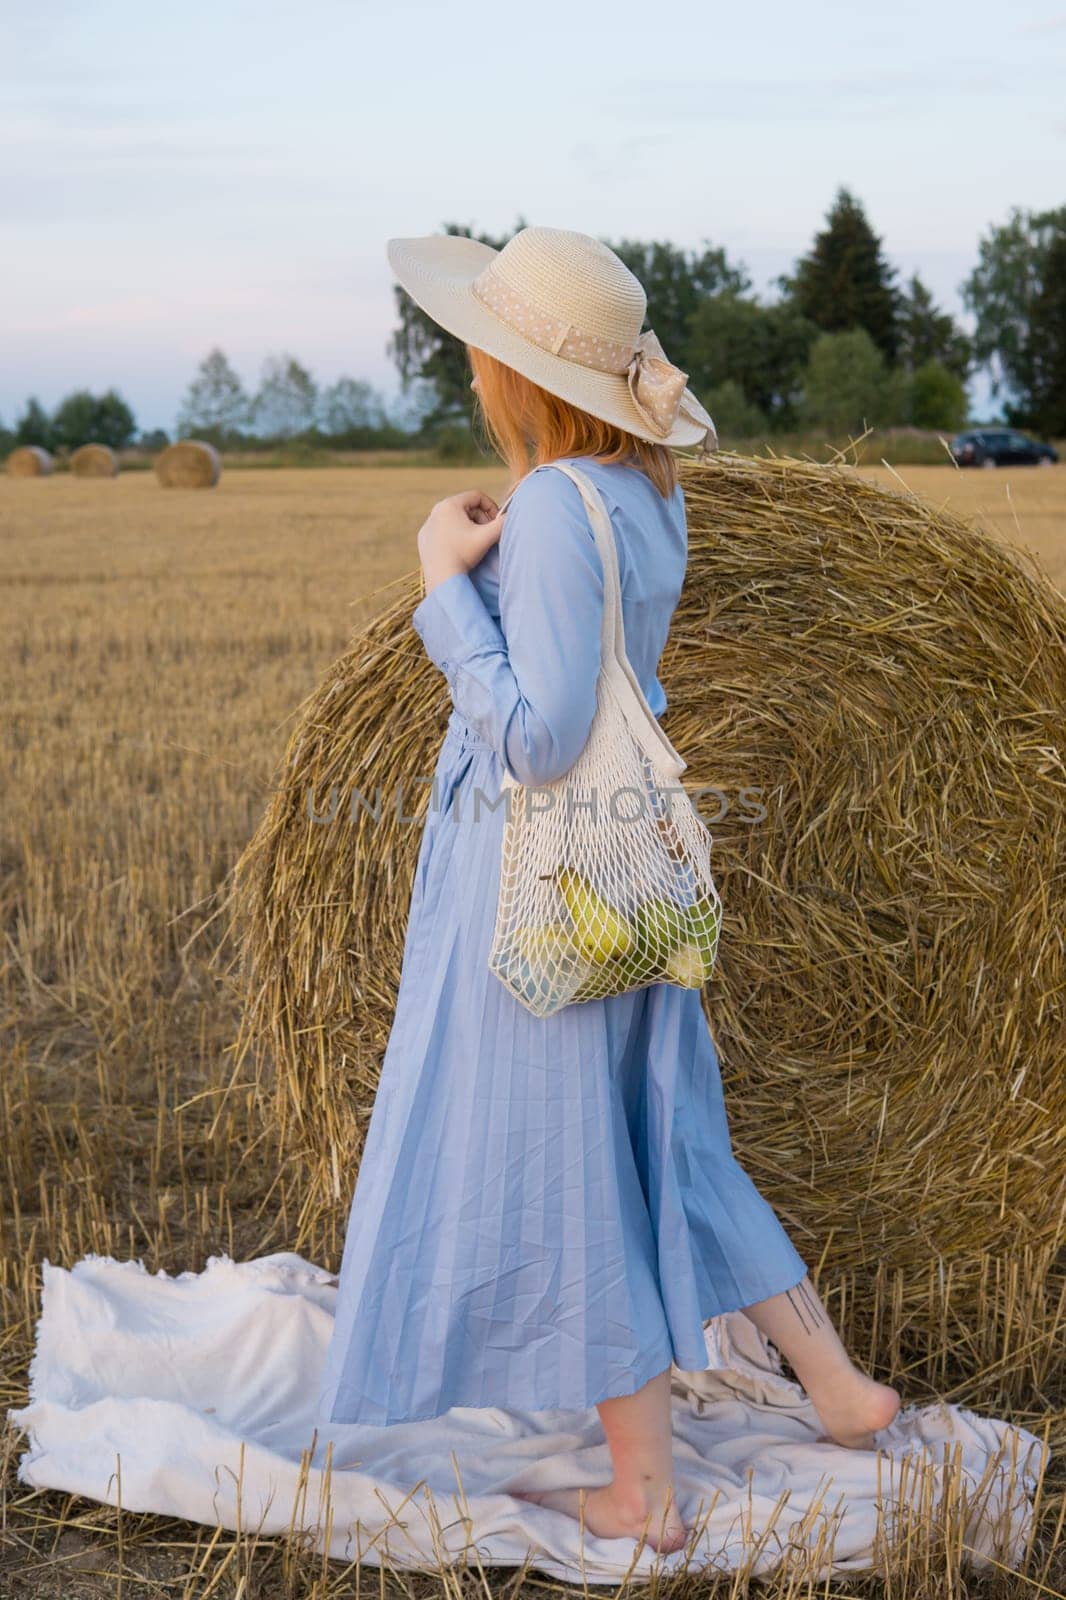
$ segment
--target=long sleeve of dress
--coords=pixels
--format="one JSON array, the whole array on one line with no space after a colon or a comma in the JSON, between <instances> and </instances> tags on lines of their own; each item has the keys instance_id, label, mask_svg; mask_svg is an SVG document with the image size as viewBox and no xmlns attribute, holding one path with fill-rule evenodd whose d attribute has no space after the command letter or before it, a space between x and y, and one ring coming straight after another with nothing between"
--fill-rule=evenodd
<instances>
[{"instance_id":1,"label":"long sleeve of dress","mask_svg":"<svg viewBox=\"0 0 1066 1600\"><path fill-rule=\"evenodd\" d=\"M517 486L505 513L499 544L499 622L492 616L468 573L454 574L430 590L413 612L412 621L430 657L448 678L453 704L469 725L493 747L515 781L532 786L553 781L569 770L585 745L595 712L604 594L603 566L577 485L560 472L534 472Z\"/></svg>"}]
</instances>

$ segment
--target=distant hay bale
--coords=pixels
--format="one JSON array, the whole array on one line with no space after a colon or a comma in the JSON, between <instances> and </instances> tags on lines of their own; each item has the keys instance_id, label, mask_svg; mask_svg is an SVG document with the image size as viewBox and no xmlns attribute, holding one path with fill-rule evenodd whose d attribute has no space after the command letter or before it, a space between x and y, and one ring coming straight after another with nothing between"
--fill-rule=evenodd
<instances>
[{"instance_id":1,"label":"distant hay bale","mask_svg":"<svg viewBox=\"0 0 1066 1600\"><path fill-rule=\"evenodd\" d=\"M186 438L169 446L155 460L155 470L158 481L165 487L205 488L214 486L219 480L221 469L221 458L216 448L209 443Z\"/></svg>"},{"instance_id":2,"label":"distant hay bale","mask_svg":"<svg viewBox=\"0 0 1066 1600\"><path fill-rule=\"evenodd\" d=\"M109 478L115 476L119 469L118 458L111 448L105 445L94 443L87 443L78 448L70 458L70 470L73 475L80 478Z\"/></svg>"},{"instance_id":3,"label":"distant hay bale","mask_svg":"<svg viewBox=\"0 0 1066 1600\"><path fill-rule=\"evenodd\" d=\"M685 787L715 786L698 801L713 836L715 875L725 912L718 970L702 996L720 1055L735 1149L809 1262L839 1273L899 1272L891 1309L920 1338L951 1340L954 1318L1009 1292L1022 1253L1045 1259L1064 1241L1066 1088L1066 602L1029 557L913 494L884 488L848 467L724 454L705 463L681 458L689 531L689 570L660 668L669 703L663 726L687 760ZM403 819L422 807L451 699L409 621L422 588L414 572L303 702L259 826L233 872L232 901L242 957L243 1045L254 1049L256 1081L306 1178L307 1213L347 1204L395 1002L420 827ZM336 785L340 820L326 827L308 816L308 795L322 811ZM356 789L372 803L380 785L381 819L348 801Z\"/></svg>"},{"instance_id":4,"label":"distant hay bale","mask_svg":"<svg viewBox=\"0 0 1066 1600\"><path fill-rule=\"evenodd\" d=\"M28 478L47 476L52 473L54 464L53 456L45 448L35 445L27 445L15 449L7 458L7 473L13 477Z\"/></svg>"}]
</instances>

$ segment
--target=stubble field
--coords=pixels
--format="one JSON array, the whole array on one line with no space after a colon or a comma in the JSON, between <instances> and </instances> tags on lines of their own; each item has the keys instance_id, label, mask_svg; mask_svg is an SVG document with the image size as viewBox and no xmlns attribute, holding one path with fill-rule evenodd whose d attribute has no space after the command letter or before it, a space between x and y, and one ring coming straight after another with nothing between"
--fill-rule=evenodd
<instances>
[{"instance_id":1,"label":"stubble field","mask_svg":"<svg viewBox=\"0 0 1066 1600\"><path fill-rule=\"evenodd\" d=\"M342 1239L337 1223L301 1229L299 1175L280 1164L232 1058L239 1006L211 927L189 942L211 898L256 826L296 710L353 632L417 570L415 534L434 500L474 485L501 499L509 484L503 468L366 468L228 471L214 491L163 491L148 472L105 481L0 479L0 639L5 795L0 825L3 1033L0 1090L0 1281L4 1293L3 1406L23 1404L42 1256L66 1267L87 1251L140 1258L149 1269L194 1270L222 1250L238 1259L291 1248L335 1268ZM862 469L982 522L992 536L1030 547L1056 586L1066 591L1066 464L1051 468L962 472L949 466ZM21 1440L7 1429L4 1479L6 1536L0 1542L0 1590L12 1594L111 1594L113 1579L71 1576L80 1548L114 1529L114 1511L70 1506L63 1496L30 1494L13 1476ZM194 1593L198 1561L205 1580L221 1557L205 1529L165 1538L145 1518L141 1567L150 1586L124 1593ZM254 1593L312 1593L279 1584Z\"/></svg>"}]
</instances>

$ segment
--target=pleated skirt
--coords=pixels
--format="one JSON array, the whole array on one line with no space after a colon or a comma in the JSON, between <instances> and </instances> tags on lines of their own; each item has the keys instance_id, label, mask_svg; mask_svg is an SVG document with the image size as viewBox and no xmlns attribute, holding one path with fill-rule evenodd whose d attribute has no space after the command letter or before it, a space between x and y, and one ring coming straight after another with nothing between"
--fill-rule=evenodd
<instances>
[{"instance_id":1,"label":"pleated skirt","mask_svg":"<svg viewBox=\"0 0 1066 1600\"><path fill-rule=\"evenodd\" d=\"M503 774L499 757L453 711L437 761L411 896L395 1013L351 1203L340 1272L335 1322L316 1402L320 1420L385 1425L437 1416L453 1406L583 1410L606 1398L632 1393L671 1364L688 1371L706 1367L705 1321L796 1285L808 1269L781 1222L732 1153L717 1055L697 991L666 983L570 1005L550 1017L534 1017L487 968L497 900L504 808L493 809Z\"/></svg>"}]
</instances>

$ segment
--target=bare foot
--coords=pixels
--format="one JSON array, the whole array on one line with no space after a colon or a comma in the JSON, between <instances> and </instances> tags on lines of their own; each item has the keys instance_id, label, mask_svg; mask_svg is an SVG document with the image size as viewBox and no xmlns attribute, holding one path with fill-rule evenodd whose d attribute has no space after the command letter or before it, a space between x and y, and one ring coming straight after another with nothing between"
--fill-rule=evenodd
<instances>
[{"instance_id":1,"label":"bare foot","mask_svg":"<svg viewBox=\"0 0 1066 1600\"><path fill-rule=\"evenodd\" d=\"M889 1425L900 1410L901 1398L897 1390L854 1369L850 1374L836 1380L821 1393L809 1396L827 1433L820 1438L848 1447L871 1450L876 1448L873 1433Z\"/></svg>"},{"instance_id":2,"label":"bare foot","mask_svg":"<svg viewBox=\"0 0 1066 1600\"><path fill-rule=\"evenodd\" d=\"M590 1489L579 1488L515 1493L515 1497L535 1502L570 1514L596 1536L607 1538L630 1537L636 1540L646 1536L647 1543L660 1552L671 1552L683 1547L688 1537L688 1530L682 1520L672 1493L668 1507L666 1493L646 1500L638 1496L624 1497L611 1484Z\"/></svg>"}]
</instances>

